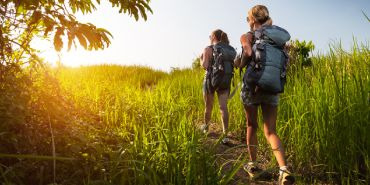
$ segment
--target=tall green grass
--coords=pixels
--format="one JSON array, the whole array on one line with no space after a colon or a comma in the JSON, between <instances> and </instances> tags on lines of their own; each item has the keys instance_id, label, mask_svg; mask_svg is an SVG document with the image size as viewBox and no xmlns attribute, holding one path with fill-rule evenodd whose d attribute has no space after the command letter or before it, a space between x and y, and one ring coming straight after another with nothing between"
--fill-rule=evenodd
<instances>
[{"instance_id":1,"label":"tall green grass","mask_svg":"<svg viewBox=\"0 0 370 185\"><path fill-rule=\"evenodd\" d=\"M99 114L106 125L106 132L113 132L122 137L121 152L115 164L106 166L112 182L123 183L145 184L149 182L156 184L170 183L175 184L217 184L225 176L216 173L212 151L208 151L202 144L203 136L196 131L196 124L202 121L204 107L201 92L203 71L191 70L176 70L169 74L138 67L106 66L97 66L75 69L63 69L58 75L63 86L84 108L88 108ZM327 182L349 184L365 184L369 182L369 89L369 45L355 45L350 53L343 50L339 47L331 47L329 55L318 55L313 58L313 67L298 67L290 72L285 93L281 95L278 117L278 133L282 138L288 159L295 172L302 177L303 182ZM238 134L244 140L245 119L238 93L229 103L231 130ZM260 150L269 151L269 147L259 132ZM220 122L218 110L214 108L213 121ZM271 165L276 165L271 152L267 152L265 157L271 160Z\"/></svg>"},{"instance_id":2,"label":"tall green grass","mask_svg":"<svg viewBox=\"0 0 370 185\"><path fill-rule=\"evenodd\" d=\"M62 150L56 145L57 151L74 150L81 151L82 159L73 160L73 163L60 161L56 164L57 179L65 179L66 183L77 182L84 184L229 184L233 176L245 161L243 158L231 159L236 161L230 171L222 170L223 166L217 166L214 150L215 145L209 146L204 135L198 131L197 125L203 121L204 106L202 96L202 82L204 75L203 70L174 70L168 73L137 66L102 65L77 68L57 68L55 72L63 93L73 102L76 110L90 114L64 115L72 120L73 116L85 116L86 118L71 122L68 126L74 133L78 131L84 136ZM289 73L286 89L280 100L277 129L285 147L288 161L298 176L300 183L369 184L369 116L370 110L369 101L370 83L369 78L370 70L369 61L370 51L368 45L355 45L351 52L344 51L339 47L331 47L330 54L314 56L311 67L295 66ZM243 143L245 138L245 115L237 93L229 102L230 122L230 129ZM2 165L0 169L1 179L7 183L22 182L15 167L9 167ZM277 166L271 151L263 136L263 132L258 132L259 149L272 166ZM82 168L68 177L63 175L69 173L66 167L74 163L79 164ZM213 122L220 122L219 110L215 108L212 115ZM76 158L68 153L58 153L59 156ZM63 130L56 139L61 144L63 138L59 138ZM86 150L83 142L91 142ZM235 81L236 85L240 80L236 73ZM77 142L82 142L79 148ZM32 155L27 155L29 161ZM11 181L14 176L17 181Z\"/></svg>"},{"instance_id":3,"label":"tall green grass","mask_svg":"<svg viewBox=\"0 0 370 185\"><path fill-rule=\"evenodd\" d=\"M313 177L318 176L328 180L345 184L364 183L369 181L369 133L370 129L369 118L370 109L369 104L369 76L370 72L369 63L369 45L364 45L360 46L355 45L350 53L345 51L339 46L332 46L329 54L325 56L319 55L314 58L312 67L301 69L290 75L286 92L282 97L279 109L279 117L278 121L279 133L283 139L290 158L296 171L300 171L307 177Z\"/></svg>"},{"instance_id":4,"label":"tall green grass","mask_svg":"<svg viewBox=\"0 0 370 185\"><path fill-rule=\"evenodd\" d=\"M203 136L197 131L196 124L202 116L202 109L201 83L203 74L190 70L174 71L170 74L139 67L103 66L87 67L76 69L64 69L59 72L59 78L63 87L71 94L75 101L81 102L81 107L97 112L105 124L104 131L121 137L123 143L119 143L118 152L109 152L111 156L104 167L107 173L106 181L115 184L215 184L219 182L228 183L227 174L218 175L214 165L215 159L211 152L203 146L202 140ZM88 184L98 179L88 177Z\"/></svg>"}]
</instances>

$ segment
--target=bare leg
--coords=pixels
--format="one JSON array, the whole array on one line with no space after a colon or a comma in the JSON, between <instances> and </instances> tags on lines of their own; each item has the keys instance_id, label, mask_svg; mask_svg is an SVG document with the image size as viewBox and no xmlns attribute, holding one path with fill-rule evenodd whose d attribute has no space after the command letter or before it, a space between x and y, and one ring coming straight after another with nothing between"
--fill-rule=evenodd
<instances>
[{"instance_id":1,"label":"bare leg","mask_svg":"<svg viewBox=\"0 0 370 185\"><path fill-rule=\"evenodd\" d=\"M277 110L277 106L266 105L262 105L262 111L264 123L264 133L267 140L270 144L274 154L280 167L285 166L286 166L285 158L284 154L284 150L283 148L280 140L276 133L276 128Z\"/></svg>"},{"instance_id":2,"label":"bare leg","mask_svg":"<svg viewBox=\"0 0 370 185\"><path fill-rule=\"evenodd\" d=\"M251 105L253 106L244 106L246 115L247 123L247 139L246 137L248 149L249 153L250 161L256 161L257 148L257 144L258 144L256 132L258 127L257 118L258 112L258 108L259 107Z\"/></svg>"},{"instance_id":3,"label":"bare leg","mask_svg":"<svg viewBox=\"0 0 370 185\"><path fill-rule=\"evenodd\" d=\"M211 113L212 113L214 97L214 93L210 93L204 92L203 94L205 105L205 111L204 116L205 124L208 125L210 121L211 117Z\"/></svg>"},{"instance_id":4,"label":"bare leg","mask_svg":"<svg viewBox=\"0 0 370 185\"><path fill-rule=\"evenodd\" d=\"M227 134L228 128L229 115L228 113L227 102L229 94L228 90L226 90L219 93L218 91L218 96L219 106L221 114L222 119L223 131L224 134Z\"/></svg>"}]
</instances>

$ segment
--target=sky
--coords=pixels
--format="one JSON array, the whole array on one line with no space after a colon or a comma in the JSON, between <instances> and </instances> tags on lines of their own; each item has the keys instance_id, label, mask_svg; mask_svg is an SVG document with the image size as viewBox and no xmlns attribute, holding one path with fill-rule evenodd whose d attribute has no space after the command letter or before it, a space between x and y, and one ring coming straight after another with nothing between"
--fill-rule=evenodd
<instances>
[{"instance_id":1,"label":"sky","mask_svg":"<svg viewBox=\"0 0 370 185\"><path fill-rule=\"evenodd\" d=\"M239 39L242 34L250 31L246 19L248 10L255 5L260 4L267 6L274 24L284 28L289 31L293 39L312 41L316 47L314 53L324 53L329 51L329 44L340 41L345 49L350 50L354 36L358 42L370 43L370 24L363 15L362 10L370 17L370 0L312 0L308 1L298 0L231 0L151 0L150 5L154 14L149 13L147 21L141 20L137 21L126 14L119 14L117 9L112 8L108 1L102 1L101 5L97 7L97 11L87 15L77 14L76 16L80 22L89 22L109 30L113 35L112 44L103 51L85 51L81 46L68 52L65 47L63 51L59 53L60 59L64 65L74 67L99 64L143 65L169 72L173 67L180 68L190 67L194 58L198 56L209 43L209 34L216 29L221 29L228 34L232 46L240 52L241 48ZM51 42L37 40L34 44L36 48L41 49L41 56L54 65L58 59L58 55L55 51Z\"/></svg>"}]
</instances>

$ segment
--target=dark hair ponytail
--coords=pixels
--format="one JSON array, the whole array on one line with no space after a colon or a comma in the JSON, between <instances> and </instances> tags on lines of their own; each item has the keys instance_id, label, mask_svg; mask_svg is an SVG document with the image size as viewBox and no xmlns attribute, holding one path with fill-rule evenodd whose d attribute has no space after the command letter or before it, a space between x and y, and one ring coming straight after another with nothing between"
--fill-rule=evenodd
<instances>
[{"instance_id":1,"label":"dark hair ponytail","mask_svg":"<svg viewBox=\"0 0 370 185\"><path fill-rule=\"evenodd\" d=\"M221 30L219 29L216 30L211 33L215 36L216 40L226 44L229 44L229 40L227 34Z\"/></svg>"},{"instance_id":2,"label":"dark hair ponytail","mask_svg":"<svg viewBox=\"0 0 370 185\"><path fill-rule=\"evenodd\" d=\"M220 41L226 44L229 44L229 40L227 34L224 32L221 33L221 37Z\"/></svg>"}]
</instances>

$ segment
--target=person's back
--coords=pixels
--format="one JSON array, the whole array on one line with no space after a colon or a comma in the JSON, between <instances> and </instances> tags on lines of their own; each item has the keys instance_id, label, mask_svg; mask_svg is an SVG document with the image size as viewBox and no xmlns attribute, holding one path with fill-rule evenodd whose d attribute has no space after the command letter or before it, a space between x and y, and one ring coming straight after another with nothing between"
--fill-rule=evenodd
<instances>
[{"instance_id":1,"label":"person's back","mask_svg":"<svg viewBox=\"0 0 370 185\"><path fill-rule=\"evenodd\" d=\"M221 115L222 116L223 132L226 136L228 129L228 124L229 116L227 106L227 102L230 91L231 80L233 76L233 61L236 55L235 49L229 45L229 41L226 33L221 30L214 30L210 36L211 46L206 47L202 55L202 65L206 72L205 78L203 84L203 95L205 104L204 123L201 127L202 131L206 133L208 129L210 122L213 105L214 97L215 92L217 92ZM223 140L224 144L228 143L229 138L225 137Z\"/></svg>"},{"instance_id":2,"label":"person's back","mask_svg":"<svg viewBox=\"0 0 370 185\"><path fill-rule=\"evenodd\" d=\"M211 64L207 71L209 82L207 85L208 90L214 92L212 91L219 90L228 89L230 88L231 80L233 76L233 61L236 55L236 53L235 49L228 44L223 42L219 42L211 46L213 55Z\"/></svg>"},{"instance_id":3,"label":"person's back","mask_svg":"<svg viewBox=\"0 0 370 185\"><path fill-rule=\"evenodd\" d=\"M235 66L242 68L247 67L246 75L244 75L243 85L241 95L247 119L247 143L249 154L250 162L244 166L245 170L252 178L263 171L256 165L257 143L258 145L256 132L258 127L257 119L258 113L258 106L261 106L264 124L264 133L267 140L270 144L273 152L276 158L280 168L279 184L294 184L294 179L287 167L284 151L280 140L276 133L277 108L279 100L279 96L278 92L274 92L259 83L250 83L247 81L253 81L254 75L258 75L258 72L265 70L267 65L276 65L271 63L283 61L281 53L275 56L270 53L265 53L263 57L270 56L271 64L260 63L255 59L259 57L258 49L266 49L266 47L256 48L257 47L261 47L255 43L258 39L256 33L264 28L272 25L272 20L266 7L262 5L255 6L249 11L247 20L251 29L251 31L241 36L241 42L243 49L243 59L235 62ZM267 79L273 81L281 77L280 70L277 74L271 75ZM272 52L273 50L266 50L263 52ZM286 38L277 38L282 40L286 40ZM281 68L278 64L275 68ZM262 75L258 77L255 79L260 79ZM281 84L271 84L279 86ZM261 70L260 71L260 67L265 69Z\"/></svg>"},{"instance_id":4,"label":"person's back","mask_svg":"<svg viewBox=\"0 0 370 185\"><path fill-rule=\"evenodd\" d=\"M286 78L285 72L286 70L286 65L288 60L288 56L283 49L287 41L289 41L290 37L289 33L284 29L280 27L273 25L263 25L258 29L253 32L254 37L252 47L253 56L248 66L245 74L243 79L245 84L244 88L249 88L242 91L244 92L248 91L255 92L257 87L261 90L273 94L282 93L284 90L284 86Z\"/></svg>"}]
</instances>

